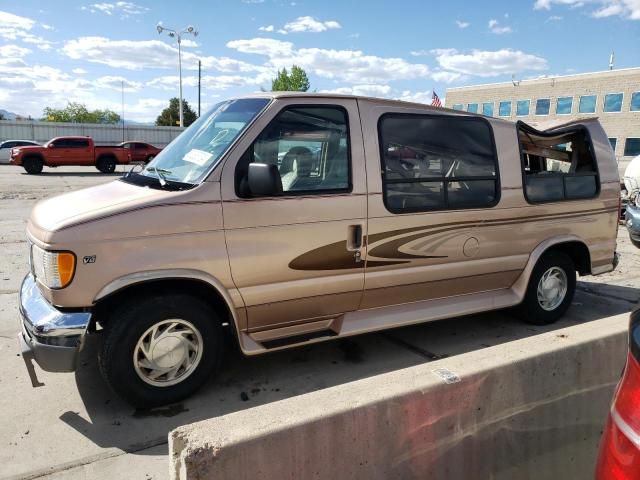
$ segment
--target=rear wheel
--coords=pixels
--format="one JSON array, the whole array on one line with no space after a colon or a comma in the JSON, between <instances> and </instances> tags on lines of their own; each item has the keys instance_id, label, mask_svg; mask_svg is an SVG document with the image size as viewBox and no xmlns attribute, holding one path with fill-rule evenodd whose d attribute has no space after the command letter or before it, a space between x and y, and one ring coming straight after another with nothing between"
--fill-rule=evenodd
<instances>
[{"instance_id":1,"label":"rear wheel","mask_svg":"<svg viewBox=\"0 0 640 480\"><path fill-rule=\"evenodd\" d=\"M223 341L221 322L212 308L198 298L181 294L155 295L133 301L114 312L104 328L103 344L99 357L99 364L103 376L113 390L136 407L149 408L175 402L189 396L199 388L218 367L222 357Z\"/></svg>"},{"instance_id":2,"label":"rear wheel","mask_svg":"<svg viewBox=\"0 0 640 480\"><path fill-rule=\"evenodd\" d=\"M112 157L101 157L96 161L96 166L99 171L103 173L114 173L116 166L116 160Z\"/></svg>"},{"instance_id":3,"label":"rear wheel","mask_svg":"<svg viewBox=\"0 0 640 480\"><path fill-rule=\"evenodd\" d=\"M529 323L539 325L551 324L563 316L569 307L574 296L576 284L576 275L575 266L571 258L564 253L551 251L545 254L540 258L531 275L523 303L518 308L519 315Z\"/></svg>"},{"instance_id":4,"label":"rear wheel","mask_svg":"<svg viewBox=\"0 0 640 480\"><path fill-rule=\"evenodd\" d=\"M640 241L634 240L630 233L629 235L630 241L636 248L640 248Z\"/></svg>"},{"instance_id":5,"label":"rear wheel","mask_svg":"<svg viewBox=\"0 0 640 480\"><path fill-rule=\"evenodd\" d=\"M38 174L42 172L43 168L43 162L41 158L37 157L28 157L23 160L23 167L28 174Z\"/></svg>"}]
</instances>

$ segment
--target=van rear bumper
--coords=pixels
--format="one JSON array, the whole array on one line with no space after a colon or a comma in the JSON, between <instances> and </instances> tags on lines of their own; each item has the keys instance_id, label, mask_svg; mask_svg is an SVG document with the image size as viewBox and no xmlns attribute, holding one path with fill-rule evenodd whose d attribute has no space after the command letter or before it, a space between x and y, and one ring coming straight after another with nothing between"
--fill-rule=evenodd
<instances>
[{"instance_id":1,"label":"van rear bumper","mask_svg":"<svg viewBox=\"0 0 640 480\"><path fill-rule=\"evenodd\" d=\"M35 360L43 370L53 372L70 372L75 370L78 353L82 347L85 335L92 316L90 312L84 311L63 312L50 304L42 295L33 276L29 274L24 279L19 294L19 307L21 330L18 336L22 355L25 362Z\"/></svg>"}]
</instances>

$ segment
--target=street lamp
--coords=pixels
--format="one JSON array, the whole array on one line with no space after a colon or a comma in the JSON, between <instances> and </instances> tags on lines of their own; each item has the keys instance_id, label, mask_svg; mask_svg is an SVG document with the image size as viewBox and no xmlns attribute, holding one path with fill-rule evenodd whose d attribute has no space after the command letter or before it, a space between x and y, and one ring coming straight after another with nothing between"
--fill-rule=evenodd
<instances>
[{"instance_id":1,"label":"street lamp","mask_svg":"<svg viewBox=\"0 0 640 480\"><path fill-rule=\"evenodd\" d=\"M159 23L156 27L158 34L162 34L165 30L170 38L177 38L179 63L179 119L180 127L184 127L183 118L182 82L181 63L181 43L182 35L191 34L195 37L197 37L199 32L195 30L193 26L189 26L181 31L178 31L165 27Z\"/></svg>"}]
</instances>

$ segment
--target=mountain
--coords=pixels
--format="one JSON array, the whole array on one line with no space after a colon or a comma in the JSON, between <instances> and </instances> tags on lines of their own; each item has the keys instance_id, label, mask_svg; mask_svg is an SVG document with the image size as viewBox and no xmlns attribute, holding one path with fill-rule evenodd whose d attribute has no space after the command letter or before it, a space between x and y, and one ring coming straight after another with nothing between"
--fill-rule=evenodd
<instances>
[{"instance_id":1,"label":"mountain","mask_svg":"<svg viewBox=\"0 0 640 480\"><path fill-rule=\"evenodd\" d=\"M15 120L18 115L16 113L10 112L6 110L2 109L0 109L0 116L1 114L3 118L7 120Z\"/></svg>"}]
</instances>

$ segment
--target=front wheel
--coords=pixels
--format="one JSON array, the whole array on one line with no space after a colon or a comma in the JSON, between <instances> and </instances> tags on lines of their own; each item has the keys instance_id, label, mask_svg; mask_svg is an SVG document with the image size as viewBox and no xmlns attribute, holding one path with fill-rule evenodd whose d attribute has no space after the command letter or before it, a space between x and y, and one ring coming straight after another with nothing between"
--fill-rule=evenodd
<instances>
[{"instance_id":1,"label":"front wheel","mask_svg":"<svg viewBox=\"0 0 640 480\"><path fill-rule=\"evenodd\" d=\"M43 168L43 159L36 157L26 157L23 162L23 166L25 170L28 174L38 174L42 172Z\"/></svg>"},{"instance_id":2,"label":"front wheel","mask_svg":"<svg viewBox=\"0 0 640 480\"><path fill-rule=\"evenodd\" d=\"M553 323L563 316L569 307L574 296L576 284L576 275L575 266L571 258L562 252L548 252L541 257L532 272L524 299L518 310L519 315L529 323L537 325L545 325Z\"/></svg>"},{"instance_id":3,"label":"front wheel","mask_svg":"<svg viewBox=\"0 0 640 480\"><path fill-rule=\"evenodd\" d=\"M213 309L206 303L192 296L180 294L155 295L136 300L116 311L106 324L102 348L99 357L99 364L103 376L113 390L134 406L142 408L150 408L175 402L189 396L199 388L217 368L221 359L223 345L221 323Z\"/></svg>"},{"instance_id":4,"label":"front wheel","mask_svg":"<svg viewBox=\"0 0 640 480\"><path fill-rule=\"evenodd\" d=\"M100 172L105 173L114 173L116 166L116 162L114 158L110 157L103 157L98 159L96 163L96 167Z\"/></svg>"}]
</instances>

